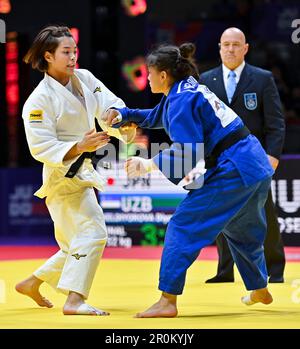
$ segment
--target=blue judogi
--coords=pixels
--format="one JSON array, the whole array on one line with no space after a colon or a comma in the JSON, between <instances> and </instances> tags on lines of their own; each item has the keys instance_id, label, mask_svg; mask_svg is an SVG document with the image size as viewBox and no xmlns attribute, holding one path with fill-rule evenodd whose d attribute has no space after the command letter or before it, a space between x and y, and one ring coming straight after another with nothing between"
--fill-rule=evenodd
<instances>
[{"instance_id":1,"label":"blue judogi","mask_svg":"<svg viewBox=\"0 0 300 349\"><path fill-rule=\"evenodd\" d=\"M224 151L219 157L216 165L205 173L203 187L189 191L186 197L177 208L168 225L161 263L159 290L173 294L182 294L187 270L197 257L202 248L212 243L221 231L225 233L235 262L248 290L264 288L267 284L267 274L263 250L263 243L266 231L264 207L272 176L274 172L262 147L254 136L249 135ZM194 78L190 77L188 79L175 83L167 96L163 97L159 105L151 110L128 109L128 108L119 109L122 115L122 122L133 121L143 128L164 128L173 143L170 148L159 153L153 160L160 169L175 185L189 172L190 168L185 168L182 164L187 152L180 151L180 146L187 146L193 168L201 158L210 154L217 143L229 134L244 126L242 120L204 85L199 85ZM178 165L182 169L180 177L176 171L165 171L164 162L169 162L174 168ZM197 151L200 144L204 144L204 155Z\"/></svg>"}]
</instances>

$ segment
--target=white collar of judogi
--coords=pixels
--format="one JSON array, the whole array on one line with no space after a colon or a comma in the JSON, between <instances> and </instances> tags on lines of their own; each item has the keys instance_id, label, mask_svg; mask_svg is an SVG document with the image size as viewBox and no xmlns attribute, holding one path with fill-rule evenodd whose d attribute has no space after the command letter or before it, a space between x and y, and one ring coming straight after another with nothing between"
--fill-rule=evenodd
<instances>
[{"instance_id":1,"label":"white collar of judogi","mask_svg":"<svg viewBox=\"0 0 300 349\"><path fill-rule=\"evenodd\" d=\"M95 123L94 119L95 117L94 113L95 109L95 102L96 104L95 98L93 94L87 87L75 74L71 77L71 81L73 85L77 90L80 95L84 98L86 108L84 108L82 103L78 99L78 98L60 83L45 72L45 79L46 83L61 95L65 97L74 107L79 110L84 109L88 113L89 123L90 128L95 128Z\"/></svg>"}]
</instances>

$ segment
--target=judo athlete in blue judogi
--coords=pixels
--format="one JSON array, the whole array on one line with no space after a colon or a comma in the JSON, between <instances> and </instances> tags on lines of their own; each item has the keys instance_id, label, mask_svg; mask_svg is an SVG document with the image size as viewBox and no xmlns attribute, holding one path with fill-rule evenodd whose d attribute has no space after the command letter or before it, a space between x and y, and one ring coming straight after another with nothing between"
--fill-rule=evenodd
<instances>
[{"instance_id":1,"label":"judo athlete in blue judogi","mask_svg":"<svg viewBox=\"0 0 300 349\"><path fill-rule=\"evenodd\" d=\"M152 93L165 93L160 103L153 110L144 110L124 108L107 112L105 116L107 124L120 126L129 121L133 122L142 128L164 128L173 143L170 148L162 151L151 159L134 157L127 160L126 169L129 176L141 176L155 169L161 170L173 183L178 184L201 159L200 144L204 145L204 156L207 170L201 184L201 176L185 188L192 188L176 210L169 223L167 228L160 270L159 289L163 292L160 300L144 312L137 314L137 317L173 317L177 315L176 297L183 292L187 270L196 259L202 248L214 242L218 234L223 231L229 244L234 259L247 289L253 292L242 298L242 302L249 305L259 302L266 304L272 303L272 297L267 288L267 273L263 249L266 227L264 207L270 185L273 170L264 151L259 142L247 129L240 118L204 85L199 85L196 79L197 71L192 60L195 45L185 44L179 48L172 46L162 46L148 56L149 79ZM183 166L182 156L187 154L187 148L192 166ZM181 176L176 175L178 168L182 169Z\"/></svg>"}]
</instances>

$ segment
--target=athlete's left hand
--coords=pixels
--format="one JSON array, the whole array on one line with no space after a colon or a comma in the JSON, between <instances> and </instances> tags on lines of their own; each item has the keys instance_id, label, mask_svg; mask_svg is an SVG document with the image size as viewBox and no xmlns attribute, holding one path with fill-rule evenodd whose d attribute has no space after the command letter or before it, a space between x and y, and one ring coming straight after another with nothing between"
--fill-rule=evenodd
<instances>
[{"instance_id":1,"label":"athlete's left hand","mask_svg":"<svg viewBox=\"0 0 300 349\"><path fill-rule=\"evenodd\" d=\"M130 178L143 176L155 169L157 169L157 168L152 159L146 159L139 157L130 157L125 163L125 170Z\"/></svg>"},{"instance_id":2,"label":"athlete's left hand","mask_svg":"<svg viewBox=\"0 0 300 349\"><path fill-rule=\"evenodd\" d=\"M107 125L107 126L111 127L111 126L116 124L122 121L122 116L119 111L118 111L114 109L109 109L102 115L102 119Z\"/></svg>"}]
</instances>

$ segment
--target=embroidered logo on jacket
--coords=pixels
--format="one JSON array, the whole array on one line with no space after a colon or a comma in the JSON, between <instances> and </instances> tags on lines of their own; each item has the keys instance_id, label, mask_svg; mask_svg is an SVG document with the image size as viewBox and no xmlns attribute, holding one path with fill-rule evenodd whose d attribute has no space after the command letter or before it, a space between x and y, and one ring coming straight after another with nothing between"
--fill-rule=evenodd
<instances>
[{"instance_id":1,"label":"embroidered logo on jacket","mask_svg":"<svg viewBox=\"0 0 300 349\"><path fill-rule=\"evenodd\" d=\"M32 110L29 115L29 122L32 123L41 123L43 120L43 111L41 110Z\"/></svg>"},{"instance_id":2,"label":"embroidered logo on jacket","mask_svg":"<svg viewBox=\"0 0 300 349\"><path fill-rule=\"evenodd\" d=\"M86 257L88 255L84 254L81 255L77 253L72 255L76 260L78 260L82 257Z\"/></svg>"},{"instance_id":3,"label":"embroidered logo on jacket","mask_svg":"<svg viewBox=\"0 0 300 349\"><path fill-rule=\"evenodd\" d=\"M198 85L198 83L194 77L190 76L186 81L184 84L183 89L187 89L196 88Z\"/></svg>"},{"instance_id":4,"label":"embroidered logo on jacket","mask_svg":"<svg viewBox=\"0 0 300 349\"><path fill-rule=\"evenodd\" d=\"M101 92L101 88L100 87L96 87L94 91L93 92L93 93L100 92Z\"/></svg>"},{"instance_id":5,"label":"embroidered logo on jacket","mask_svg":"<svg viewBox=\"0 0 300 349\"><path fill-rule=\"evenodd\" d=\"M190 76L190 77L180 83L178 87L177 92L178 93L189 91L192 92L196 92L197 88L199 85L197 81L194 77Z\"/></svg>"},{"instance_id":6,"label":"embroidered logo on jacket","mask_svg":"<svg viewBox=\"0 0 300 349\"><path fill-rule=\"evenodd\" d=\"M256 109L257 105L257 97L256 93L248 93L244 94L244 102L245 106L248 110L252 110Z\"/></svg>"}]
</instances>

